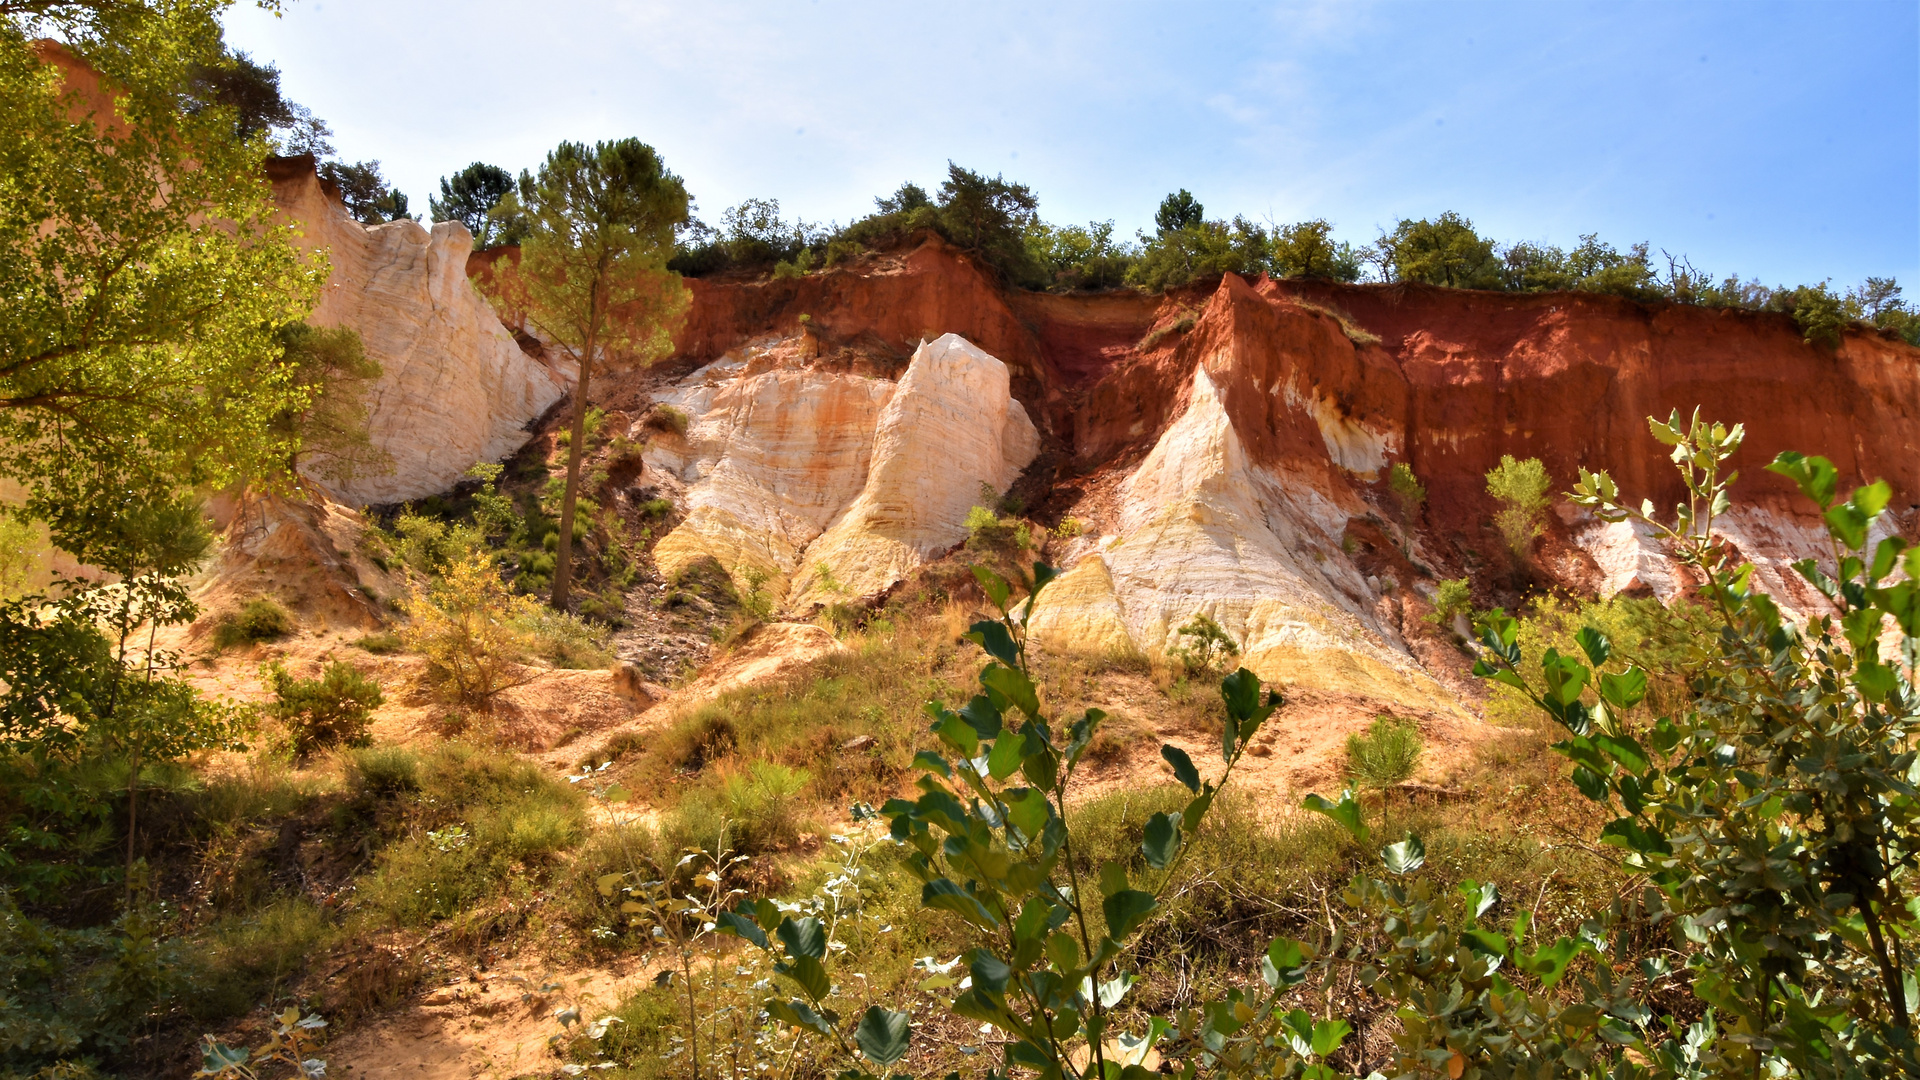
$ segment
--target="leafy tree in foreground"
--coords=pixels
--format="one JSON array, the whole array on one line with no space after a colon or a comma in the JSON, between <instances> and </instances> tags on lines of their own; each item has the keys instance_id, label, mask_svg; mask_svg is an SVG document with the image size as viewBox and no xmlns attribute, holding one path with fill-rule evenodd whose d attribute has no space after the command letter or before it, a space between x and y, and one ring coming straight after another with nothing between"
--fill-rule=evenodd
<instances>
[{"instance_id":1,"label":"leafy tree in foreground","mask_svg":"<svg viewBox=\"0 0 1920 1080\"><path fill-rule=\"evenodd\" d=\"M302 318L326 269L302 264L291 225L277 225L260 166L269 148L263 139L237 140L230 106L184 111L182 91L198 68L221 58L217 3L158 0L144 4L32 6L0 20L0 214L0 473L24 485L28 510L41 518L90 487L219 484L273 473L289 452L270 419L304 403L284 370L273 328ZM33 42L51 35L114 88L110 97L84 97L84 74L69 75L57 49Z\"/></svg>"},{"instance_id":2,"label":"leafy tree in foreground","mask_svg":"<svg viewBox=\"0 0 1920 1080\"><path fill-rule=\"evenodd\" d=\"M646 365L671 350L671 326L684 312L689 296L678 275L665 268L674 251L674 228L688 219L689 199L682 184L651 147L632 138L593 145L565 142L551 152L537 174L522 173L518 198L529 222L518 269L491 279L504 304L522 310L543 335L567 349L579 365L551 601L556 609L565 609L571 582L571 554L590 386L595 370L614 359Z\"/></svg>"},{"instance_id":3,"label":"leafy tree in foreground","mask_svg":"<svg viewBox=\"0 0 1920 1080\"><path fill-rule=\"evenodd\" d=\"M359 334L349 327L316 328L302 322L281 327L278 333L293 382L308 403L304 410L287 409L274 419L275 430L285 435L294 450L286 465L289 473L303 466L310 474L339 485L349 482L357 476L391 471L392 457L370 443L368 390L383 372L379 363L366 355Z\"/></svg>"},{"instance_id":4,"label":"leafy tree in foreground","mask_svg":"<svg viewBox=\"0 0 1920 1080\"><path fill-rule=\"evenodd\" d=\"M1522 1076L1871 1078L1920 1075L1912 1015L1920 962L1912 947L1920 928L1912 887L1920 850L1920 794L1915 785L1920 702L1912 677L1920 646L1920 553L1895 536L1872 541L1891 491L1879 480L1838 501L1836 468L1825 459L1784 452L1767 468L1793 479L1821 511L1831 538L1831 561L1804 559L1794 569L1834 605L1800 629L1752 585L1753 565L1738 563L1713 525L1731 506L1723 464L1741 446L1743 430L1675 416L1650 428L1674 453L1689 494L1669 520L1622 504L1608 475L1583 473L1571 497L1606 520L1634 520L1652 530L1696 577L1722 628L1694 659L1691 701L1664 716L1642 716L1648 672L1617 657L1606 635L1590 627L1576 635L1581 655L1521 656L1515 621L1499 614L1482 623L1484 655L1475 672L1521 691L1567 732L1554 749L1572 762L1574 785L1618 816L1601 830L1645 888L1626 891L1612 910L1595 912L1577 937L1527 947L1525 912L1506 929L1480 923L1497 899L1488 885L1440 895L1421 876L1417 836L1383 851L1386 879L1363 873L1347 892L1348 902L1378 916L1391 944L1383 953L1352 953L1364 983L1400 1006L1391 1074L1457 1078ZM1610 960L1611 949L1637 932L1665 935L1677 963L1657 954L1630 968ZM1689 987L1706 1012L1690 1023L1656 1007L1655 987ZM1365 841L1369 834L1350 792L1339 802L1307 800Z\"/></svg>"}]
</instances>

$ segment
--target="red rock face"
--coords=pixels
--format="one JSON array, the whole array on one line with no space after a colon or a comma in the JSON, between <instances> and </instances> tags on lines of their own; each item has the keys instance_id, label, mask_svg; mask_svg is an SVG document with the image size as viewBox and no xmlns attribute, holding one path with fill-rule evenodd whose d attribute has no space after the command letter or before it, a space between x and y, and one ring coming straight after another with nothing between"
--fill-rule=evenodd
<instances>
[{"instance_id":1,"label":"red rock face","mask_svg":"<svg viewBox=\"0 0 1920 1080\"><path fill-rule=\"evenodd\" d=\"M1893 485L1902 532L1920 526L1920 350L1865 332L1849 332L1838 349L1806 344L1788 317L1651 303L1585 294L1496 294L1420 286L1225 279L1153 297L1128 292L1061 297L1009 290L960 252L931 236L912 246L802 278L751 282L688 281L693 301L675 340L680 359L704 363L758 336L795 334L805 313L826 351L861 344L904 357L920 339L957 332L1010 365L1016 394L1063 460L1063 474L1095 475L1133 464L1185 408L1195 365L1206 364L1251 455L1358 511L1363 493L1379 501L1383 464L1405 460L1428 487L1427 534L1475 536L1494 509L1483 476L1505 455L1542 458L1562 491L1582 467L1609 470L1627 491L1667 505L1683 495L1664 449L1648 436L1644 418L1676 410L1747 425L1748 439L1738 458L1741 501L1802 511L1791 485L1761 468L1781 449L1824 454L1854 483L1882 476Z\"/></svg>"}]
</instances>

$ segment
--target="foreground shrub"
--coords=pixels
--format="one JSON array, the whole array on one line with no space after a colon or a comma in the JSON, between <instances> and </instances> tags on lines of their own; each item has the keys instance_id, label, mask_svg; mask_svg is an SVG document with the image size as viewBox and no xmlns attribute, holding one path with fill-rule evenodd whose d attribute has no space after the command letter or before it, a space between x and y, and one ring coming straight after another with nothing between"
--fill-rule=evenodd
<instances>
[{"instance_id":1,"label":"foreground shrub","mask_svg":"<svg viewBox=\"0 0 1920 1080\"><path fill-rule=\"evenodd\" d=\"M1826 459L1783 452L1768 468L1793 480L1824 514L1837 558L1828 566L1804 559L1795 569L1839 610L1798 627L1750 583L1752 572L1713 529L1731 503L1721 468L1743 443L1744 430L1675 416L1651 428L1673 454L1689 495L1670 522L1622 502L1610 476L1584 473L1571 498L1606 521L1635 520L1697 576L1720 627L1689 656L1688 693L1676 708L1645 716L1650 675L1593 626L1576 633L1577 652L1524 655L1517 620L1498 614L1482 620L1483 656L1474 671L1521 693L1568 736L1552 748L1571 761L1574 786L1611 816L1600 835L1645 886L1592 913L1578 935L1528 945L1526 909L1506 932L1480 921L1500 899L1493 888L1472 883L1448 894L1420 875L1426 848L1415 833L1381 850L1380 875L1362 874L1347 892L1348 902L1378 920L1386 948L1360 943L1343 960L1400 1010L1388 1073L1470 1076L1546 1075L1569 1067L1581 1075L1629 1077L1885 1077L1920 1075L1912 1012L1913 965L1903 946L1920 934L1920 914L1907 898L1920 860L1920 808L1910 780L1920 731L1920 703L1910 665L1920 646L1920 554L1897 537L1870 544L1870 532L1892 493L1880 480L1837 500L1838 471ZM1308 807L1330 815L1365 845L1370 834L1350 793L1338 803L1310 796ZM1635 967L1615 964L1609 953L1640 933L1667 946ZM1899 657L1882 657L1882 634L1897 637ZM1675 987L1688 987L1694 1001L1674 1001Z\"/></svg>"},{"instance_id":2,"label":"foreground shrub","mask_svg":"<svg viewBox=\"0 0 1920 1080\"><path fill-rule=\"evenodd\" d=\"M1424 747L1417 725L1410 721L1383 715L1375 718L1365 733L1349 734L1346 744L1347 767L1350 778L1362 787L1384 790L1410 779L1417 769Z\"/></svg>"},{"instance_id":3,"label":"foreground shrub","mask_svg":"<svg viewBox=\"0 0 1920 1080\"><path fill-rule=\"evenodd\" d=\"M537 600L515 594L504 584L488 558L474 553L450 563L444 576L414 590L401 604L413 621L401 634L408 649L426 658L430 680L446 700L488 713L502 691L528 682L536 675L523 665L534 646L533 636L525 627L542 619Z\"/></svg>"},{"instance_id":4,"label":"foreground shrub","mask_svg":"<svg viewBox=\"0 0 1920 1080\"><path fill-rule=\"evenodd\" d=\"M380 852L377 867L358 889L359 902L397 925L425 925L457 916L487 901L529 897L547 865L586 836L582 796L529 761L450 742L417 759L410 784L402 759L363 751L353 759L361 783L384 790L411 808L405 834Z\"/></svg>"},{"instance_id":5,"label":"foreground shrub","mask_svg":"<svg viewBox=\"0 0 1920 1080\"><path fill-rule=\"evenodd\" d=\"M277 662L266 668L267 681L277 698L269 711L286 726L294 758L304 761L314 750L336 746L365 746L373 710L385 702L379 684L346 662L328 663L320 679L297 679Z\"/></svg>"},{"instance_id":6,"label":"foreground shrub","mask_svg":"<svg viewBox=\"0 0 1920 1080\"><path fill-rule=\"evenodd\" d=\"M248 601L237 611L222 615L215 623L212 640L214 647L221 651L236 647L282 639L294 631L293 617L280 604L269 598L259 597Z\"/></svg>"}]
</instances>

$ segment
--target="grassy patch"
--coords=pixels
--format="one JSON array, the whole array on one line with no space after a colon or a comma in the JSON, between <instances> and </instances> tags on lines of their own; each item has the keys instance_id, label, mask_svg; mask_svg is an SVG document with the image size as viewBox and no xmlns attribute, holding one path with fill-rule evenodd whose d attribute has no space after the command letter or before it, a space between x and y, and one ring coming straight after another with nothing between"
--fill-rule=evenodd
<instances>
[{"instance_id":1,"label":"grassy patch","mask_svg":"<svg viewBox=\"0 0 1920 1080\"><path fill-rule=\"evenodd\" d=\"M279 603L267 597L257 597L245 602L239 609L220 616L213 629L212 642L215 649L221 651L242 646L282 639L294 631L292 615Z\"/></svg>"}]
</instances>

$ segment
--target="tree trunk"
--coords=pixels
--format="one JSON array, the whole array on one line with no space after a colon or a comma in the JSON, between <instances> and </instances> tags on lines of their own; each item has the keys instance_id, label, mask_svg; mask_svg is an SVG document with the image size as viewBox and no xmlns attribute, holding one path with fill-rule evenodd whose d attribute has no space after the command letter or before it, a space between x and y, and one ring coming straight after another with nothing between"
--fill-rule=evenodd
<instances>
[{"instance_id":1,"label":"tree trunk","mask_svg":"<svg viewBox=\"0 0 1920 1080\"><path fill-rule=\"evenodd\" d=\"M571 551L580 469L586 442L585 423L588 406L588 394L595 342L591 332L582 353L578 384L576 389L565 487L562 504L556 564L550 603L555 610L566 611L571 583Z\"/></svg>"}]
</instances>

